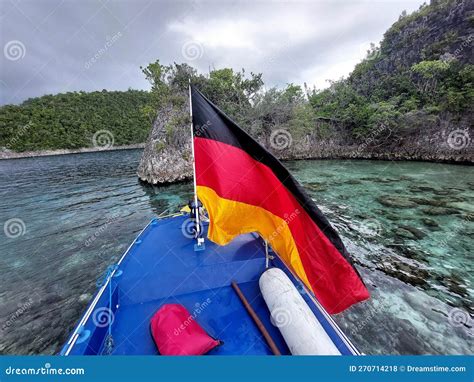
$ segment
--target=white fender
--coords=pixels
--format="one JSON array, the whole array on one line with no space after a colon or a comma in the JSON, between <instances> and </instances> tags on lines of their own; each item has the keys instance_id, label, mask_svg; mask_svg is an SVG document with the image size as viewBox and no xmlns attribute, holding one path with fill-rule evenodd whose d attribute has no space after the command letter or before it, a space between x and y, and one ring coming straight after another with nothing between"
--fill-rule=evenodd
<instances>
[{"instance_id":1,"label":"white fender","mask_svg":"<svg viewBox=\"0 0 474 382\"><path fill-rule=\"evenodd\" d=\"M259 282L260 289L264 299L270 311L272 323L278 327L288 347L293 355L339 355L341 354L315 316L287 275L280 268L270 268L261 275Z\"/></svg>"}]
</instances>

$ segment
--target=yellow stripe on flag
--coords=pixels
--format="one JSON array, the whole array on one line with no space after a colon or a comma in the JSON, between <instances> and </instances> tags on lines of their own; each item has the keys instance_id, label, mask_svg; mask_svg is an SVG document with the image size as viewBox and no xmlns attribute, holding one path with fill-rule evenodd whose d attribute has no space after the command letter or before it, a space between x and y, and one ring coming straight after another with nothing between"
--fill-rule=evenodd
<instances>
[{"instance_id":1,"label":"yellow stripe on flag","mask_svg":"<svg viewBox=\"0 0 474 382\"><path fill-rule=\"evenodd\" d=\"M227 199L221 197L211 188L203 186L197 186L198 197L205 207L209 214L210 222L208 233L208 239L219 245L226 245L235 237L239 235L252 232L256 232L270 244L273 249L292 269L306 285L311 290L312 290L308 280L295 243L293 237L286 221L263 208L240 202Z\"/></svg>"}]
</instances>

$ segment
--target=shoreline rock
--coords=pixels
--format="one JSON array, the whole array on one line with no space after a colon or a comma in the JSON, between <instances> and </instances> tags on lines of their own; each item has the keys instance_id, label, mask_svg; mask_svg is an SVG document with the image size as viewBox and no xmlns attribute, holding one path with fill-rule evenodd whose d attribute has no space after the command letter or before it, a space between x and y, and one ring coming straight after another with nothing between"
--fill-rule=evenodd
<instances>
[{"instance_id":1,"label":"shoreline rock","mask_svg":"<svg viewBox=\"0 0 474 382\"><path fill-rule=\"evenodd\" d=\"M158 113L148 137L137 170L137 175L141 181L154 185L173 183L191 179L193 174L191 146L191 132L189 128L189 106L176 106L171 103L161 108Z\"/></svg>"},{"instance_id":2,"label":"shoreline rock","mask_svg":"<svg viewBox=\"0 0 474 382\"><path fill-rule=\"evenodd\" d=\"M469 143L463 147L451 147L448 138L452 132L463 128L469 136L474 136L474 129L465 127L468 122L464 119L455 123L445 124L426 121L425 130L414 126L405 126L392 133L392 140L381 143L369 138L356 140L348 129L334 125L324 138L318 132L318 127L305 135L293 137L290 146L280 150L271 147L269 133L254 137L257 141L280 160L373 160L396 161L418 161L453 164L470 165L474 164L474 145ZM192 169L189 122L186 118L188 111L186 106L166 105L157 111L157 116L147 140L137 172L138 177L143 181L152 184L165 184L192 178ZM409 189L415 193L427 191L433 192L436 190L422 185L414 185ZM373 180L382 183L396 183L398 179L384 178ZM417 203L407 199L405 208L415 207ZM437 201L430 201L426 205L437 205ZM347 181L357 183L366 179Z\"/></svg>"},{"instance_id":3,"label":"shoreline rock","mask_svg":"<svg viewBox=\"0 0 474 382\"><path fill-rule=\"evenodd\" d=\"M16 152L8 150L0 150L0 160L16 159L37 157L50 156L64 155L86 153L90 153L108 151L128 150L135 149L141 149L145 147L144 142L139 144L117 146L113 146L109 148L93 148L70 149L50 150L34 151Z\"/></svg>"}]
</instances>

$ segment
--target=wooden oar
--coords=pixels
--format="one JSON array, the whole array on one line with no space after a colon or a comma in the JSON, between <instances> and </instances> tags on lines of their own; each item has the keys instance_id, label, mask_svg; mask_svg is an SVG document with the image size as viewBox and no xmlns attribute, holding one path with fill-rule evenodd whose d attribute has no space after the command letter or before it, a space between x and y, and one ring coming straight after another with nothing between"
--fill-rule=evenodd
<instances>
[{"instance_id":1,"label":"wooden oar","mask_svg":"<svg viewBox=\"0 0 474 382\"><path fill-rule=\"evenodd\" d=\"M258 316L249 303L239 287L233 280L231 285L239 297L247 311L254 321L267 342L269 346L275 355L281 355L280 351Z\"/></svg>"}]
</instances>

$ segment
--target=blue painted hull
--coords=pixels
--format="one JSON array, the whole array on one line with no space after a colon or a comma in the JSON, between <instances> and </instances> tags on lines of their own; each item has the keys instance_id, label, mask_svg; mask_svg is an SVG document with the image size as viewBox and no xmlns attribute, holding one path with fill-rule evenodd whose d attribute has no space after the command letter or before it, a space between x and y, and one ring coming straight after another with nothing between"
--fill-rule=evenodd
<instances>
[{"instance_id":1,"label":"blue painted hull","mask_svg":"<svg viewBox=\"0 0 474 382\"><path fill-rule=\"evenodd\" d=\"M184 305L200 324L210 335L223 341L223 345L216 348L207 354L216 355L268 355L272 354L260 332L230 285L232 280L236 281L278 346L282 354L290 354L288 349L278 329L270 321L270 314L260 294L258 280L265 267L265 248L262 240L255 234L241 235L226 246L218 246L206 240L204 251L194 251L195 241L184 236L181 228L188 218L186 214L153 221L142 231L104 281L73 332L61 351L62 355L99 355L104 354L127 355L157 355L158 351L151 336L149 325L152 316L164 303L178 303ZM269 265L281 268L288 274L342 355L355 355L359 353L315 299L273 252L274 258Z\"/></svg>"}]
</instances>

